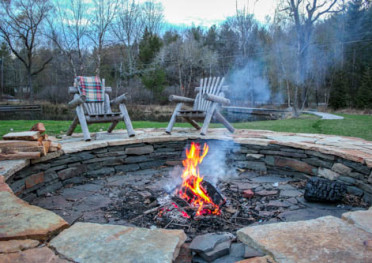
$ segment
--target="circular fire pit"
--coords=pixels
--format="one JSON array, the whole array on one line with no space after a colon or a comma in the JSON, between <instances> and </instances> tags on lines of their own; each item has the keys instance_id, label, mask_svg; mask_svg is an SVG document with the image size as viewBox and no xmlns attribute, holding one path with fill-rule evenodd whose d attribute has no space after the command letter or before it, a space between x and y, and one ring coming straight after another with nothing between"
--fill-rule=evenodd
<instances>
[{"instance_id":1,"label":"circular fire pit","mask_svg":"<svg viewBox=\"0 0 372 263\"><path fill-rule=\"evenodd\" d=\"M163 137L154 141L150 138L139 143L126 142L122 145L114 145L65 154L53 159L33 164L17 173L7 181L15 193L31 203L55 212L71 224L78 221L176 229L183 229L190 237L204 232L225 231L233 232L246 225L316 218L320 216L331 215L341 216L345 211L359 209L367 206L369 193L363 191L359 181L344 173L355 176L370 173L370 169L365 165L345 159L339 156L269 142L265 143L257 139L244 142L231 138L216 139L212 138L192 140L184 137ZM220 215L202 216L195 218L183 218L180 204L174 205L174 200L167 205L165 201L182 181L182 169L174 167L182 166L181 162L185 157L185 148L194 141L205 142L211 147L201 168L201 175L218 188L226 199L226 204L222 206ZM306 179L314 176L319 176L337 180L347 185L347 194L342 202L337 204L319 204L306 202L303 197L304 187Z\"/></svg>"},{"instance_id":2,"label":"circular fire pit","mask_svg":"<svg viewBox=\"0 0 372 263\"><path fill-rule=\"evenodd\" d=\"M311 219L328 215L339 217L346 211L365 209L372 199L371 175L372 157L370 150L371 143L359 139L334 136L281 133L276 133L265 131L239 131L230 137L216 129L211 131L209 136L201 138L184 129L180 129L169 136L158 130L145 130L134 139L121 139L123 134L104 135L98 134L93 142L84 142L79 138L70 138L62 141L63 151L28 164L19 162L21 167L14 168L5 174L7 183L16 195L33 204L51 211L59 215L80 231L84 231L84 225L74 224L78 222L140 227L150 229L183 229L190 239L200 234L220 231L233 233L246 226L263 225L270 223ZM221 193L225 201L220 207L220 214L196 216L183 202L174 197L175 190L181 185L182 162L185 158L185 148L190 146L192 142L207 143L210 150L200 167L200 174ZM322 177L344 184L347 192L341 202L334 204L310 203L303 198L305 184L308 178ZM67 243L57 238L56 247L58 242ZM72 231L62 232L71 235ZM128 230L117 230L122 233Z\"/></svg>"}]
</instances>

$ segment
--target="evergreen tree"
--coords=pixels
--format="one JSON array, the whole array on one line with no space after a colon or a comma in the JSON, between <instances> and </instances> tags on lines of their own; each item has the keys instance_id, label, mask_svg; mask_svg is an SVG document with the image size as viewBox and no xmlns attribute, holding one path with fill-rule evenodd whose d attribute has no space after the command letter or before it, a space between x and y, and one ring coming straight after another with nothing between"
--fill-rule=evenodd
<instances>
[{"instance_id":1,"label":"evergreen tree","mask_svg":"<svg viewBox=\"0 0 372 263\"><path fill-rule=\"evenodd\" d=\"M361 85L358 90L358 92L356 98L356 105L357 107L362 109L367 108L372 108L372 72L371 68L368 67L365 71L362 78Z\"/></svg>"},{"instance_id":2,"label":"evergreen tree","mask_svg":"<svg viewBox=\"0 0 372 263\"><path fill-rule=\"evenodd\" d=\"M332 108L336 109L348 107L348 99L349 97L347 92L349 87L346 76L344 71L339 71L335 73L335 74L333 83L330 95L329 103Z\"/></svg>"},{"instance_id":3,"label":"evergreen tree","mask_svg":"<svg viewBox=\"0 0 372 263\"><path fill-rule=\"evenodd\" d=\"M142 39L139 44L139 60L142 65L143 68L145 68L152 63L157 54L160 50L162 46L162 41L157 35L150 32L146 28Z\"/></svg>"},{"instance_id":4,"label":"evergreen tree","mask_svg":"<svg viewBox=\"0 0 372 263\"><path fill-rule=\"evenodd\" d=\"M141 64L142 71L141 76L141 80L144 86L148 89L152 91L155 97L159 98L161 93L164 88L165 78L165 74L164 70L159 68L154 61L156 56L160 50L163 44L162 40L155 34L149 32L146 27L142 40L139 44L139 60Z\"/></svg>"}]
</instances>

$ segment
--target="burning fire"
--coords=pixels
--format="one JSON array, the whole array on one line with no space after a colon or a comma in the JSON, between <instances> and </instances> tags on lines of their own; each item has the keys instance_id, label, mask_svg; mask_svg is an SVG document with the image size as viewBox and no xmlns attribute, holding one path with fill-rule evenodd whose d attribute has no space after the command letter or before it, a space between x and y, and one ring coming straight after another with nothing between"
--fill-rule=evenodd
<instances>
[{"instance_id":1,"label":"burning fire","mask_svg":"<svg viewBox=\"0 0 372 263\"><path fill-rule=\"evenodd\" d=\"M197 209L196 216L207 215L211 214L216 215L220 215L220 210L219 206L214 203L203 186L203 177L200 176L199 171L199 164L201 164L204 158L207 154L209 149L208 145L205 142L202 153L201 155L201 148L200 144L192 143L190 149L186 149L186 159L182 161L184 168L182 175L183 180L182 185L177 192L178 196L183 199L187 201L191 206Z\"/></svg>"}]
</instances>

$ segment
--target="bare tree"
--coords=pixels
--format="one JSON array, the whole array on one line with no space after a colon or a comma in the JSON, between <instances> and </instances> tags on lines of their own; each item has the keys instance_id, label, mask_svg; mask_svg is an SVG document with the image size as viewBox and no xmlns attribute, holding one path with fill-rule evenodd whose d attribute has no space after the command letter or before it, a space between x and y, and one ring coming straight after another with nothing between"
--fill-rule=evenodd
<instances>
[{"instance_id":1,"label":"bare tree","mask_svg":"<svg viewBox=\"0 0 372 263\"><path fill-rule=\"evenodd\" d=\"M163 24L163 18L164 20L163 11L163 7L161 3L155 2L153 0L149 0L151 1L144 2L141 8L142 13L141 17L144 25L144 28L147 28L148 32L152 33L153 34L159 34L160 31Z\"/></svg>"},{"instance_id":2,"label":"bare tree","mask_svg":"<svg viewBox=\"0 0 372 263\"><path fill-rule=\"evenodd\" d=\"M81 0L66 0L61 7L61 2L56 1L55 8L55 15L53 19L49 19L50 31L48 35L59 49L68 59L73 72L75 77L76 76L83 74L85 68L83 58L84 40L87 36L88 25L89 21L87 11L87 5Z\"/></svg>"},{"instance_id":3,"label":"bare tree","mask_svg":"<svg viewBox=\"0 0 372 263\"><path fill-rule=\"evenodd\" d=\"M143 22L140 18L141 13L140 6L133 0L121 0L117 17L115 21L112 25L112 30L122 47L122 51L123 55L126 59L127 69L124 74L127 76L132 76L136 72L135 63L135 53L136 51L133 45L137 42L138 44L140 38L143 31Z\"/></svg>"},{"instance_id":4,"label":"bare tree","mask_svg":"<svg viewBox=\"0 0 372 263\"><path fill-rule=\"evenodd\" d=\"M245 5L241 8L238 7L238 1L236 1L236 16L229 22L231 22L231 26L234 30L234 31L238 33L239 37L239 47L242 53L243 57L246 57L248 54L248 45L250 41L250 37L254 28L256 25L256 23L254 19L254 15L250 12L249 7L248 5Z\"/></svg>"},{"instance_id":5,"label":"bare tree","mask_svg":"<svg viewBox=\"0 0 372 263\"><path fill-rule=\"evenodd\" d=\"M95 45L96 59L96 67L95 72L98 77L101 72L102 51L107 42L107 35L109 28L115 17L117 13L119 4L119 0L114 0L110 1L104 0L93 0L93 10L89 35L88 35L94 44Z\"/></svg>"},{"instance_id":6,"label":"bare tree","mask_svg":"<svg viewBox=\"0 0 372 263\"><path fill-rule=\"evenodd\" d=\"M26 69L28 86L30 94L30 100L33 104L34 96L34 92L32 82L32 78L44 70L47 65L52 59L52 56L42 61L38 67L35 66L35 56L37 52L38 44L43 42L40 39L42 23L46 19L51 8L51 6L48 0L13 0L11 1L1 1L0 6L0 30L1 36L9 46L12 52L22 63Z\"/></svg>"},{"instance_id":7,"label":"bare tree","mask_svg":"<svg viewBox=\"0 0 372 263\"><path fill-rule=\"evenodd\" d=\"M307 85L305 83L308 77L308 70L309 48L310 47L314 28L314 24L322 18L330 14L338 13L344 10L344 0L285 0L283 9L289 16L293 20L295 27L297 43L297 50L296 85L294 99L294 107L295 115L298 115L297 110L299 106L298 96L297 95L299 91L299 84L301 87L301 92L302 108L305 106L308 89Z\"/></svg>"}]
</instances>

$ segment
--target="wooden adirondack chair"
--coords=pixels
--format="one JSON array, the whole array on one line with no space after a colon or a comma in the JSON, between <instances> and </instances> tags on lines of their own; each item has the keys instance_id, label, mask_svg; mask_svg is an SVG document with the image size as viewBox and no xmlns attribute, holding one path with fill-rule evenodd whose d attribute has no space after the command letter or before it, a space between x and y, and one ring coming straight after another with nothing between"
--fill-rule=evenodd
<instances>
[{"instance_id":1,"label":"wooden adirondack chair","mask_svg":"<svg viewBox=\"0 0 372 263\"><path fill-rule=\"evenodd\" d=\"M112 92L111 87L105 87L105 80L100 81L99 77L76 77L74 81L74 86L69 88L69 93L74 95L74 99L67 105L71 108L76 108L76 115L66 134L69 136L73 133L78 123L80 123L84 136L85 141L91 140L88 125L92 123L105 123L110 122L112 123L106 132L111 133L120 120L124 120L128 133L129 137L135 136L135 134L128 112L124 103L126 99L124 94L111 101L110 101L108 93ZM90 93L86 93L82 92L82 83L84 80L88 80L92 81L94 78L94 85L87 88L90 90L99 90L99 94L94 94L94 96ZM119 105L120 112L112 112L111 105Z\"/></svg>"},{"instance_id":2,"label":"wooden adirondack chair","mask_svg":"<svg viewBox=\"0 0 372 263\"><path fill-rule=\"evenodd\" d=\"M166 129L166 133L170 134L171 132L177 117L181 117L191 124L194 127L198 130L201 130L201 135L206 135L208 127L213 116L220 122L232 133L235 131L231 124L223 117L219 111L218 105L229 105L231 101L223 97L227 86L223 86L224 78L217 77L200 79L200 87L196 87L194 91L198 92L195 99L180 96L172 95L168 98L171 101L179 102L178 103L174 111L167 128ZM183 103L193 103L193 110L182 110ZM203 126L201 128L196 121L204 120Z\"/></svg>"}]
</instances>

